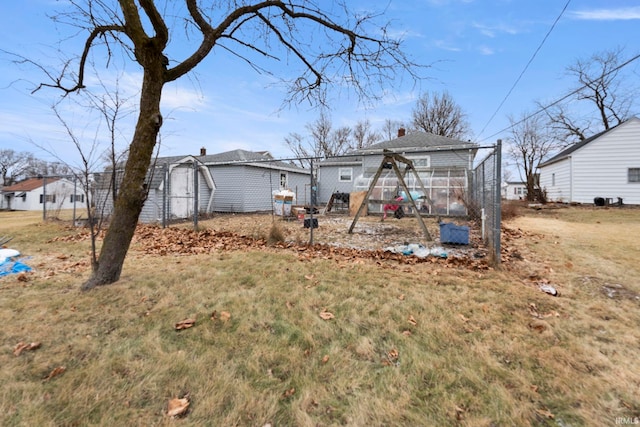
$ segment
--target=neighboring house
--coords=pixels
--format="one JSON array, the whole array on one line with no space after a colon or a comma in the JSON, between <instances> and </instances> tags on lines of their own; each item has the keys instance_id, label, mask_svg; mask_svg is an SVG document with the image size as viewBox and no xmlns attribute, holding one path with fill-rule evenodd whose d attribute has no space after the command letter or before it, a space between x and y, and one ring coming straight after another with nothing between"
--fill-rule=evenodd
<instances>
[{"instance_id":1,"label":"neighboring house","mask_svg":"<svg viewBox=\"0 0 640 427\"><path fill-rule=\"evenodd\" d=\"M2 208L9 210L37 211L45 209L50 211L54 211L64 209L73 209L75 204L76 207L84 205L85 201L85 197L80 186L76 187L72 181L62 178L31 178L10 186L3 187L1 191L2 199Z\"/></svg>"},{"instance_id":2,"label":"neighboring house","mask_svg":"<svg viewBox=\"0 0 640 427\"><path fill-rule=\"evenodd\" d=\"M508 181L503 183L502 190L502 198L506 200L522 200L526 199L527 195L527 188L526 183L522 182L514 182Z\"/></svg>"},{"instance_id":3,"label":"neighboring house","mask_svg":"<svg viewBox=\"0 0 640 427\"><path fill-rule=\"evenodd\" d=\"M546 192L546 196L549 201L584 203L594 203L595 198L600 197L617 201L618 196L627 204L640 205L640 118L634 117L622 123L565 149L539 166L540 178L540 188Z\"/></svg>"},{"instance_id":4,"label":"neighboring house","mask_svg":"<svg viewBox=\"0 0 640 427\"><path fill-rule=\"evenodd\" d=\"M254 152L243 150L236 150L207 156L204 147L199 156L183 156L163 157L155 160L155 167L147 175L148 197L144 204L139 221L147 223L160 222L165 218L169 220L191 218L196 204L196 193L195 188L197 179L197 211L201 214L216 212L244 213L248 212L271 211L273 207L273 193L287 188L296 194L296 203L308 203L310 191L310 172L288 163L276 160L267 152ZM106 172L101 175L96 206L107 215L112 212L113 206L110 188L111 172ZM121 181L121 175L115 181Z\"/></svg>"},{"instance_id":5,"label":"neighboring house","mask_svg":"<svg viewBox=\"0 0 640 427\"><path fill-rule=\"evenodd\" d=\"M361 150L356 150L345 156L328 159L318 164L318 198L321 203L326 203L334 192L365 191L369 189L372 180L384 157L384 149L399 154L411 160L427 192L427 196L433 201L435 210L425 203L421 203L423 212L442 215L465 215L467 210L461 200L467 195L475 156L478 146L472 143L422 132L405 133L404 129L400 129L397 138L376 144ZM402 190L393 170L385 168L371 196L375 200L391 200L397 191ZM414 178L412 173L408 173L405 180L409 190L421 192L420 186ZM368 212L381 212L383 206L379 203L370 203ZM399 164L399 169L404 170L404 164Z\"/></svg>"}]
</instances>

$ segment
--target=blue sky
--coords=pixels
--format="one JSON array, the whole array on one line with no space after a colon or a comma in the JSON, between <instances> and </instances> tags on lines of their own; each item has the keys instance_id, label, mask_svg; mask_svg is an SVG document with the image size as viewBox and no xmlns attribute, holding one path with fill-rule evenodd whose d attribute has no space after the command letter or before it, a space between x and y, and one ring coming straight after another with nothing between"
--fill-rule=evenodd
<instances>
[{"instance_id":1,"label":"blue sky","mask_svg":"<svg viewBox=\"0 0 640 427\"><path fill-rule=\"evenodd\" d=\"M415 87L407 81L390 83L382 100L374 105L364 106L352 92L333 92L330 115L335 126L352 125L367 118L375 128L381 127L385 119L408 121L417 98L424 91L448 91L467 115L477 143L486 145L508 137L508 116L535 110L535 101L553 101L574 89L575 83L565 74L565 68L577 58L586 58L599 51L623 47L625 59L640 54L640 2L619 0L572 0L522 77L500 109L495 112L565 7L566 0L355 0L347 2L355 8L374 8L386 11L383 20L391 21L391 29L405 40L405 50L416 62L433 65L423 73L430 78ZM193 74L166 86L162 106L165 122L162 130L161 155L198 154L202 146L211 154L239 148L250 150L268 150L277 158L291 155L283 141L290 132L305 133L304 125L316 119L319 112L307 104L281 108L285 93L273 77L258 73L241 61L221 51L215 51ZM4 2L1 7L0 70L0 147L32 152L42 159L53 160L53 156L41 147L72 164L77 164L77 152L49 107L61 94L51 89L44 89L33 95L29 91L44 78L38 68L15 65L6 51L19 53L44 64L58 64L60 56L55 49L69 29L55 26L50 18L62 2L51 0L25 0L21 2ZM86 148L93 143L104 144L107 137L85 110L65 103L60 111ZM113 61L113 65L125 72L119 83L124 97L135 94L140 75L138 66ZM625 67L630 86L637 86L640 67L640 59ZM274 74L290 74L295 65L283 61L270 67ZM120 125L123 141L131 134L133 114ZM75 43L66 41L62 48L70 56L79 52L69 49L80 45L79 37ZM113 81L115 73L111 70L102 74L103 82Z\"/></svg>"}]
</instances>

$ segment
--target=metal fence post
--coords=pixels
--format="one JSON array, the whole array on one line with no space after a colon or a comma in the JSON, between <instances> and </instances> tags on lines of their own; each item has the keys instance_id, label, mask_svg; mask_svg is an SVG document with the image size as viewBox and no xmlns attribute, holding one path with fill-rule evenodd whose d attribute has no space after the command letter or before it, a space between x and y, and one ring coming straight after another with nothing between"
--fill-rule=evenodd
<instances>
[{"instance_id":1,"label":"metal fence post","mask_svg":"<svg viewBox=\"0 0 640 427\"><path fill-rule=\"evenodd\" d=\"M47 197L46 190L46 185L47 183L46 176L43 176L43 196L42 194L43 201L42 199L43 205L43 221L46 221L46 201Z\"/></svg>"},{"instance_id":2,"label":"metal fence post","mask_svg":"<svg viewBox=\"0 0 640 427\"><path fill-rule=\"evenodd\" d=\"M310 196L310 217L309 221L310 237L310 245L313 245L313 231L314 227L313 220L313 212L315 204L316 196L316 190L314 176L314 166L313 157L310 160L310 171L311 169L310 177L310 181L311 185L310 190L311 191Z\"/></svg>"},{"instance_id":3,"label":"metal fence post","mask_svg":"<svg viewBox=\"0 0 640 427\"><path fill-rule=\"evenodd\" d=\"M75 226L76 220L76 202L77 196L76 198L77 190L77 177L74 176L74 181L73 200L73 211L72 222L73 226Z\"/></svg>"},{"instance_id":4,"label":"metal fence post","mask_svg":"<svg viewBox=\"0 0 640 427\"><path fill-rule=\"evenodd\" d=\"M495 262L496 266L500 264L501 260L501 170L502 148L502 140L498 138L497 142L495 160L496 164L495 171L495 196L494 207L495 211L494 218L495 223L494 226L494 240Z\"/></svg>"},{"instance_id":5,"label":"metal fence post","mask_svg":"<svg viewBox=\"0 0 640 427\"><path fill-rule=\"evenodd\" d=\"M194 195L193 208L193 216L194 230L197 230L198 226L198 215L199 193L199 186L198 181L199 177L198 164L197 160L194 160L193 167L194 171L193 182L194 189L193 190Z\"/></svg>"},{"instance_id":6,"label":"metal fence post","mask_svg":"<svg viewBox=\"0 0 640 427\"><path fill-rule=\"evenodd\" d=\"M167 194L168 194L169 178L169 174L168 163L163 163L163 179L164 181L162 197L163 197L162 206L162 228L166 228L167 226L168 203L168 199Z\"/></svg>"}]
</instances>

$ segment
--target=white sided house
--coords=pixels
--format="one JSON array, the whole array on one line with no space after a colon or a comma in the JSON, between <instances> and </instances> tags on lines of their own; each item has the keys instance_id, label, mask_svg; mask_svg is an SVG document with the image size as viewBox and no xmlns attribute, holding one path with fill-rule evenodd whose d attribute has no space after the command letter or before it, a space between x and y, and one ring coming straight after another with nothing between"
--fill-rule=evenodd
<instances>
[{"instance_id":1,"label":"white sided house","mask_svg":"<svg viewBox=\"0 0 640 427\"><path fill-rule=\"evenodd\" d=\"M624 204L640 205L640 118L634 117L622 123L565 149L539 166L540 180L540 189L546 191L547 200L568 203L594 203L594 199L601 198L615 202L621 197Z\"/></svg>"},{"instance_id":2,"label":"white sided house","mask_svg":"<svg viewBox=\"0 0 640 427\"><path fill-rule=\"evenodd\" d=\"M7 210L30 211L41 211L45 209L48 211L54 211L83 206L85 202L85 197L80 186L75 187L72 181L62 178L30 178L13 185L4 187L1 189L2 200L2 207Z\"/></svg>"},{"instance_id":3,"label":"white sided house","mask_svg":"<svg viewBox=\"0 0 640 427\"><path fill-rule=\"evenodd\" d=\"M507 181L503 183L502 188L502 198L506 200L522 200L526 199L527 195L527 188L526 183L522 182Z\"/></svg>"}]
</instances>

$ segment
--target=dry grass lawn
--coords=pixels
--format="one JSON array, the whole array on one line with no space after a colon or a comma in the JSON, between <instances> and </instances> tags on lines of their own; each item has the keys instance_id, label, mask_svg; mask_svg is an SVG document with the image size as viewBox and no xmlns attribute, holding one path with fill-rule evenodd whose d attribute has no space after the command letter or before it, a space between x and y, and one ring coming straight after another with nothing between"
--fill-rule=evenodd
<instances>
[{"instance_id":1,"label":"dry grass lawn","mask_svg":"<svg viewBox=\"0 0 640 427\"><path fill-rule=\"evenodd\" d=\"M0 234L15 237L9 246L21 250L34 272L0 278L0 365L0 426L140 425L285 426L347 425L598 426L640 418L640 371L637 360L640 349L640 267L636 260L640 247L640 210L571 208L530 211L504 224L504 264L502 270L483 270L440 261L413 264L349 255L312 256L295 249L222 246L210 253L195 255L150 255L142 239L132 246L120 282L83 294L78 287L89 274L88 240L72 238L79 231L63 224L0 211ZM179 417L167 416L168 402L175 398L187 398L190 407ZM550 284L560 292L556 298L540 291L539 284ZM177 322L195 318L192 328L176 330ZM253 225L254 237L265 237L270 229ZM283 226L287 240L300 240L295 231ZM40 343L15 355L16 344ZM215 218L202 227L222 227Z\"/></svg>"}]
</instances>

